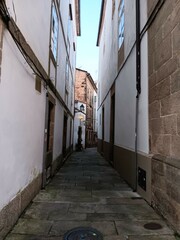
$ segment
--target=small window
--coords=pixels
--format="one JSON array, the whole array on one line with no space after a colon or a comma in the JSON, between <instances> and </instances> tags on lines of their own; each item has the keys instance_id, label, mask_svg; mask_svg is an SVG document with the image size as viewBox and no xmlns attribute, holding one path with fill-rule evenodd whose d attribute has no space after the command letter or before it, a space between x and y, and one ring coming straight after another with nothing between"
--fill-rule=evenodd
<instances>
[{"instance_id":1,"label":"small window","mask_svg":"<svg viewBox=\"0 0 180 240\"><path fill-rule=\"evenodd\" d=\"M65 77L66 81L70 82L69 81L69 62L67 57L66 59L66 66Z\"/></svg>"},{"instance_id":2,"label":"small window","mask_svg":"<svg viewBox=\"0 0 180 240\"><path fill-rule=\"evenodd\" d=\"M119 49L120 49L124 40L124 25L125 21L124 10L124 0L121 0L119 7L118 14L118 43Z\"/></svg>"},{"instance_id":3,"label":"small window","mask_svg":"<svg viewBox=\"0 0 180 240\"><path fill-rule=\"evenodd\" d=\"M113 20L115 9L115 0L112 0L112 18Z\"/></svg>"},{"instance_id":4,"label":"small window","mask_svg":"<svg viewBox=\"0 0 180 240\"><path fill-rule=\"evenodd\" d=\"M59 27L58 22L58 18L56 9L54 4L53 2L52 11L52 19L51 34L51 50L53 54L55 61L57 58L57 54L58 38L58 29Z\"/></svg>"}]
</instances>

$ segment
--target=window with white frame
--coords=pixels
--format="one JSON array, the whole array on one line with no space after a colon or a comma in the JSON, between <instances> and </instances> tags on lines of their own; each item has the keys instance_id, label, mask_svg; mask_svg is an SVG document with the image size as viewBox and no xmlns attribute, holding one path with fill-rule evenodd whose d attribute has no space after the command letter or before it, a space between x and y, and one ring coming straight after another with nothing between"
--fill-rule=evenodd
<instances>
[{"instance_id":1,"label":"window with white frame","mask_svg":"<svg viewBox=\"0 0 180 240\"><path fill-rule=\"evenodd\" d=\"M70 74L70 70L68 58L67 56L66 61L66 66L65 73L65 77L66 83L65 81L66 89L68 92L69 90L69 82Z\"/></svg>"},{"instance_id":2,"label":"window with white frame","mask_svg":"<svg viewBox=\"0 0 180 240\"><path fill-rule=\"evenodd\" d=\"M124 25L125 21L124 10L124 0L121 0L120 3L118 11L118 45L119 49L120 49L124 40Z\"/></svg>"},{"instance_id":3,"label":"window with white frame","mask_svg":"<svg viewBox=\"0 0 180 240\"><path fill-rule=\"evenodd\" d=\"M58 20L57 11L54 3L53 2L52 11L52 19L51 34L51 50L53 54L55 60L57 59L57 55L58 39L58 32L59 24Z\"/></svg>"}]
</instances>

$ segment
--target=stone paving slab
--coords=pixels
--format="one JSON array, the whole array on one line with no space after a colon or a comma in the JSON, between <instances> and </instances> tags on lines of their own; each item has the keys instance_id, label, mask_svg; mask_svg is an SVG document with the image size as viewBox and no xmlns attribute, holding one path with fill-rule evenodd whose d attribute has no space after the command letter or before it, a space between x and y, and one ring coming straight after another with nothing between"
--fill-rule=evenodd
<instances>
[{"instance_id":1,"label":"stone paving slab","mask_svg":"<svg viewBox=\"0 0 180 240\"><path fill-rule=\"evenodd\" d=\"M92 227L96 229L102 233L104 235L113 235L117 234L115 225L113 221L89 222L91 221L59 221L54 223L49 234L53 236L60 236L64 235L67 231L73 228L80 227Z\"/></svg>"},{"instance_id":2,"label":"stone paving slab","mask_svg":"<svg viewBox=\"0 0 180 240\"><path fill-rule=\"evenodd\" d=\"M72 228L84 226L87 227L92 227L100 231L103 235L105 240L176 240L172 231L147 203L124 182L113 168L97 153L95 149L87 149L86 151L73 153L51 182L48 185L45 190L41 190L39 194L34 198L33 202L26 210L5 240L63 240L63 235ZM144 224L154 221L161 224L163 228L155 231L145 229Z\"/></svg>"},{"instance_id":3,"label":"stone paving slab","mask_svg":"<svg viewBox=\"0 0 180 240\"><path fill-rule=\"evenodd\" d=\"M21 218L18 222L18 223L14 228L12 231L12 233L25 234L30 234L43 235L47 236L53 224L53 222L51 221L41 220L27 219L23 219Z\"/></svg>"},{"instance_id":4,"label":"stone paving slab","mask_svg":"<svg viewBox=\"0 0 180 240\"><path fill-rule=\"evenodd\" d=\"M127 220L129 221L123 220L125 221L115 221L116 226L118 233L118 234L122 234L122 233L129 236L132 235L168 235L173 234L172 230L170 230L167 226L164 221L160 220L156 221L158 223L162 226L162 229L156 230L149 230L144 228L143 226L147 223L152 222L151 220L141 221L133 221Z\"/></svg>"},{"instance_id":5,"label":"stone paving slab","mask_svg":"<svg viewBox=\"0 0 180 240\"><path fill-rule=\"evenodd\" d=\"M137 235L139 236L130 236L126 239L133 240L175 240L175 237L170 235L162 235L160 236L161 235L156 236L158 235L155 236L151 235L152 236L146 235L141 236Z\"/></svg>"},{"instance_id":6,"label":"stone paving slab","mask_svg":"<svg viewBox=\"0 0 180 240\"><path fill-rule=\"evenodd\" d=\"M36 234L35 236L31 235L25 235L15 234L11 234L5 239L8 240L63 240L63 236L53 237L37 236Z\"/></svg>"},{"instance_id":7,"label":"stone paving slab","mask_svg":"<svg viewBox=\"0 0 180 240\"><path fill-rule=\"evenodd\" d=\"M26 211L23 216L23 218L36 219L48 219L49 217L49 215L51 215L55 213L60 212L62 214L66 214L68 211L70 204L68 203L48 203L44 202L46 203L33 203Z\"/></svg>"}]
</instances>

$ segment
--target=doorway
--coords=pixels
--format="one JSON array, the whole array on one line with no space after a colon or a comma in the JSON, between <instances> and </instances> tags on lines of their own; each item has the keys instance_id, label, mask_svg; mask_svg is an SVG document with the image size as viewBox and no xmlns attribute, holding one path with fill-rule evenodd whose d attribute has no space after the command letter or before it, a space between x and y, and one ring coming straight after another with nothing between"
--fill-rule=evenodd
<instances>
[{"instance_id":1,"label":"doorway","mask_svg":"<svg viewBox=\"0 0 180 240\"><path fill-rule=\"evenodd\" d=\"M102 108L102 142L101 153L104 154L104 105Z\"/></svg>"},{"instance_id":2,"label":"doorway","mask_svg":"<svg viewBox=\"0 0 180 240\"><path fill-rule=\"evenodd\" d=\"M114 162L114 143L115 127L115 94L114 92L111 96L111 105L110 120L110 162L113 166Z\"/></svg>"},{"instance_id":3,"label":"doorway","mask_svg":"<svg viewBox=\"0 0 180 240\"><path fill-rule=\"evenodd\" d=\"M67 128L68 118L65 112L64 114L64 119L63 134L63 150L62 148L63 157L67 156L66 155L66 149L67 135Z\"/></svg>"},{"instance_id":4,"label":"doorway","mask_svg":"<svg viewBox=\"0 0 180 240\"><path fill-rule=\"evenodd\" d=\"M47 184L48 183L50 178L51 178L53 155L53 149L54 133L54 129L55 105L55 100L49 95L48 94L47 107L47 112L46 129L46 147L45 164L45 184Z\"/></svg>"}]
</instances>

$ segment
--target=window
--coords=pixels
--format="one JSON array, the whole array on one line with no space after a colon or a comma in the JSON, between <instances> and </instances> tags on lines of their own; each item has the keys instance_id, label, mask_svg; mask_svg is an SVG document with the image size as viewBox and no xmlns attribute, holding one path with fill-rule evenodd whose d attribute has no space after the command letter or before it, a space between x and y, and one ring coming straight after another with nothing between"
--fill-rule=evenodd
<instances>
[{"instance_id":1,"label":"window","mask_svg":"<svg viewBox=\"0 0 180 240\"><path fill-rule=\"evenodd\" d=\"M36 74L35 83L35 88L40 94L41 92L41 78L37 75Z\"/></svg>"},{"instance_id":2,"label":"window","mask_svg":"<svg viewBox=\"0 0 180 240\"><path fill-rule=\"evenodd\" d=\"M73 19L72 14L72 8L70 3L69 5L69 14L68 23L67 38L67 46L68 54L70 54L70 44L71 34L72 28L71 30L72 24L73 23L71 23Z\"/></svg>"},{"instance_id":3,"label":"window","mask_svg":"<svg viewBox=\"0 0 180 240\"><path fill-rule=\"evenodd\" d=\"M57 13L54 3L53 2L52 11L52 19L51 34L51 50L53 54L55 61L57 58L57 53L58 37L58 28L59 28L58 24L58 20Z\"/></svg>"},{"instance_id":4,"label":"window","mask_svg":"<svg viewBox=\"0 0 180 240\"><path fill-rule=\"evenodd\" d=\"M66 88L66 90L69 91L69 84L70 70L68 58L66 58L66 63L65 76L66 84L65 82Z\"/></svg>"},{"instance_id":5,"label":"window","mask_svg":"<svg viewBox=\"0 0 180 240\"><path fill-rule=\"evenodd\" d=\"M112 18L113 20L115 9L115 0L112 0Z\"/></svg>"},{"instance_id":6,"label":"window","mask_svg":"<svg viewBox=\"0 0 180 240\"><path fill-rule=\"evenodd\" d=\"M125 20L124 13L124 0L121 0L120 3L118 13L118 45L120 50L120 46L121 47L124 40L124 24Z\"/></svg>"}]
</instances>

